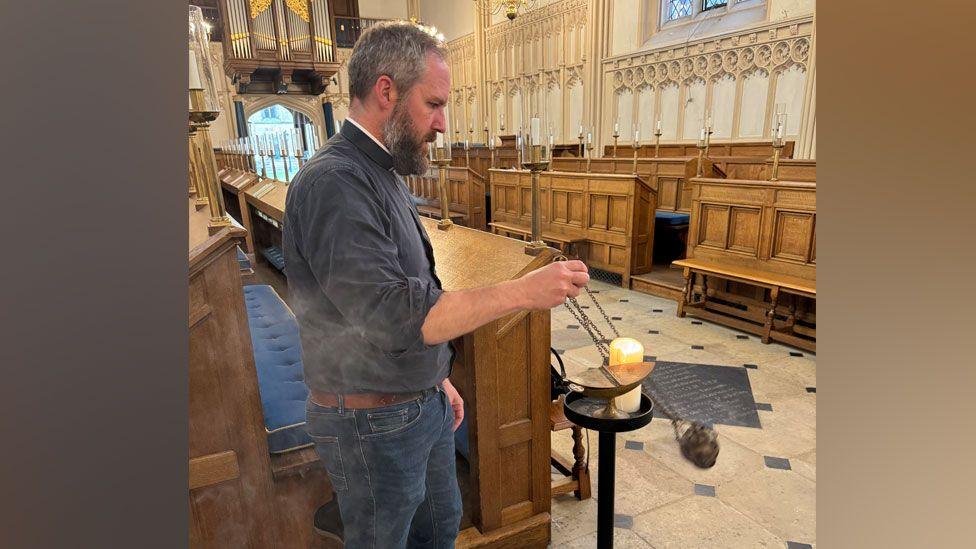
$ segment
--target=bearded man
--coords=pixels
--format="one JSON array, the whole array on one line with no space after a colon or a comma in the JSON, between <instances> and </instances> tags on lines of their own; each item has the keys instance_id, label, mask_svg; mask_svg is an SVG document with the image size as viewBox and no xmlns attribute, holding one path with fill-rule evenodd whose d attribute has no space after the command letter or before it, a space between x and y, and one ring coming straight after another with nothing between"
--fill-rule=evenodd
<instances>
[{"instance_id":1,"label":"bearded man","mask_svg":"<svg viewBox=\"0 0 976 549\"><path fill-rule=\"evenodd\" d=\"M585 265L578 261L556 262L515 280L488 287L452 292L444 291L436 274L432 248L402 176L426 173L428 143L446 129L445 112L451 85L444 44L413 23L399 22L373 26L358 40L348 64L351 104L347 122L297 174L287 193L283 237L289 291L300 327L305 380L310 390L306 427L329 474L338 501L346 548L453 547L461 517L461 501L455 470L453 433L463 418L463 401L448 379L454 356L449 341L518 310L552 308L577 295L589 279Z\"/></svg>"}]
</instances>

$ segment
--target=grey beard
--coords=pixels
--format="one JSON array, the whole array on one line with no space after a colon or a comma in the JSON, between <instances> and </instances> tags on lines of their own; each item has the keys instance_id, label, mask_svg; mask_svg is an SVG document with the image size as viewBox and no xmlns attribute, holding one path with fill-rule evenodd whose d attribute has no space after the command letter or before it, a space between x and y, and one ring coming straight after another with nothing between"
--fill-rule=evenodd
<instances>
[{"instance_id":1,"label":"grey beard","mask_svg":"<svg viewBox=\"0 0 976 549\"><path fill-rule=\"evenodd\" d=\"M429 162L423 142L416 137L410 118L404 107L403 101L397 103L390 117L384 126L383 132L385 143L391 154L395 171L401 175L422 175L426 173L429 166Z\"/></svg>"}]
</instances>

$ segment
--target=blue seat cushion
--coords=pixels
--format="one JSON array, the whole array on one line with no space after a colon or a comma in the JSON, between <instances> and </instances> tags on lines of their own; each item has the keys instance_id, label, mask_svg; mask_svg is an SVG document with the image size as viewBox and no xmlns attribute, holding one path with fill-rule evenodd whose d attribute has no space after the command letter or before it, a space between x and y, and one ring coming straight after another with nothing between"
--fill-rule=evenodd
<instances>
[{"instance_id":1,"label":"blue seat cushion","mask_svg":"<svg viewBox=\"0 0 976 549\"><path fill-rule=\"evenodd\" d=\"M658 224L670 226L688 224L690 219L690 215L685 213L673 212L666 212L658 211L655 213L656 223Z\"/></svg>"},{"instance_id":2,"label":"blue seat cushion","mask_svg":"<svg viewBox=\"0 0 976 549\"><path fill-rule=\"evenodd\" d=\"M293 313L269 285L250 285L244 287L245 300L266 430L268 435L268 444L270 453L282 453L314 445L305 428L308 390L304 382L298 324Z\"/></svg>"}]
</instances>

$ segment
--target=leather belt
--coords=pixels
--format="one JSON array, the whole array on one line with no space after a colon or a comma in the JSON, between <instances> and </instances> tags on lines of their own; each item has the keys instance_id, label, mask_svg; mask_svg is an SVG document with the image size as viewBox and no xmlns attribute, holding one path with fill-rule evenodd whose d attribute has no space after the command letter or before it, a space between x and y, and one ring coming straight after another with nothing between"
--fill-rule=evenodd
<instances>
[{"instance_id":1,"label":"leather belt","mask_svg":"<svg viewBox=\"0 0 976 549\"><path fill-rule=\"evenodd\" d=\"M342 395L343 407L353 409L364 409L386 407L406 402L420 398L426 394L437 390L432 388L426 390L407 393L359 393ZM319 406L332 408L339 407L339 394L310 390L310 399Z\"/></svg>"}]
</instances>

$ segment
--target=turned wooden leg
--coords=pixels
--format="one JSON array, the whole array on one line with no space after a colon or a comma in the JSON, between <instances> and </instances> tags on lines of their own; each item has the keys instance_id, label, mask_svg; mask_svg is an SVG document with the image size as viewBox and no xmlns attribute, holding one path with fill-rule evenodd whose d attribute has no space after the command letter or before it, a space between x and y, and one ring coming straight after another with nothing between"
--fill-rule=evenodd
<instances>
[{"instance_id":1,"label":"turned wooden leg","mask_svg":"<svg viewBox=\"0 0 976 549\"><path fill-rule=\"evenodd\" d=\"M797 312L797 303L798 297L794 295L790 295L790 303L786 322L785 327L787 330L791 331L796 322Z\"/></svg>"},{"instance_id":2,"label":"turned wooden leg","mask_svg":"<svg viewBox=\"0 0 976 549\"><path fill-rule=\"evenodd\" d=\"M685 306L691 303L691 298L693 291L693 277L688 267L685 267L683 271L683 275L685 283L682 298L678 303L677 316L683 318L686 314L684 310Z\"/></svg>"},{"instance_id":3,"label":"turned wooden leg","mask_svg":"<svg viewBox=\"0 0 976 549\"><path fill-rule=\"evenodd\" d=\"M585 459L585 450L583 444L582 428L575 425L572 427L573 451L575 462L573 468L573 478L578 482L578 489L574 492L577 499L582 500L591 498L591 490L589 472Z\"/></svg>"},{"instance_id":4,"label":"turned wooden leg","mask_svg":"<svg viewBox=\"0 0 976 549\"><path fill-rule=\"evenodd\" d=\"M771 303L767 312L767 316L763 331L762 342L768 344L770 340L770 334L772 330L775 314L775 310L777 306L779 293L779 288L774 286L771 290Z\"/></svg>"}]
</instances>

